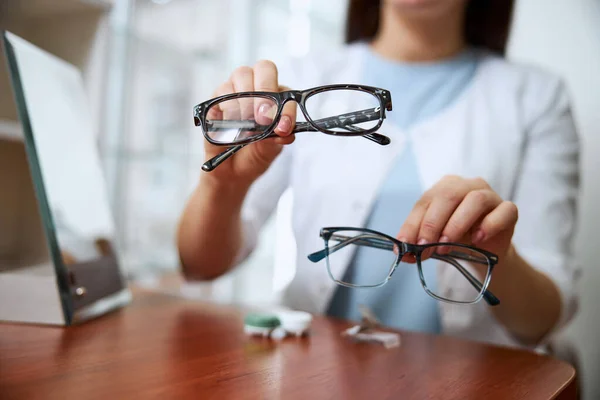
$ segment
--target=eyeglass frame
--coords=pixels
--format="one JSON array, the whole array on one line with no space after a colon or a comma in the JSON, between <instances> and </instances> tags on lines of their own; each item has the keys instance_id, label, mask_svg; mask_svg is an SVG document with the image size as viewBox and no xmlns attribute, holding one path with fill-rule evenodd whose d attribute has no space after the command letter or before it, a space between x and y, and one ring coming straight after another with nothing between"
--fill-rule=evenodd
<instances>
[{"instance_id":1,"label":"eyeglass frame","mask_svg":"<svg viewBox=\"0 0 600 400\"><path fill-rule=\"evenodd\" d=\"M327 270L331 279L339 285L351 288L376 288L385 285L390 279L405 255L410 254L414 255L421 284L426 293L437 300L453 304L475 304L483 298L490 306L496 306L500 304L500 300L488 289L494 267L498 262L498 255L483 249L462 243L448 242L439 242L420 245L403 242L384 233L366 228L346 227L326 227L321 229L320 236L325 240L325 249L314 252L307 256L310 261L316 263L329 257L330 251L329 241L336 231L349 231L363 232L382 237L397 246L399 250L394 263L390 268L388 275L381 283L374 285L354 285L335 278L331 270L329 261L327 264ZM455 301L437 295L428 288L423 275L421 255L427 248L445 246L460 247L480 253L487 258L488 272L483 283L462 266L458 267L452 263L459 271L479 293L476 299L472 301ZM362 245L393 251L395 246L390 247L380 243L376 245L372 243Z\"/></svg>"},{"instance_id":2,"label":"eyeglass frame","mask_svg":"<svg viewBox=\"0 0 600 400\"><path fill-rule=\"evenodd\" d=\"M306 122L297 122L292 133L316 131L335 136L362 136L381 145L388 145L391 141L388 137L375 132L381 127L386 116L385 111L392 111L391 93L387 90L366 85L346 84L333 84L314 87L304 90L291 90L279 92L257 91L250 91L226 94L211 99L194 106L193 110L194 116L194 124L202 128L203 135L208 142L217 146L231 146L229 149L207 161L201 168L205 171L212 171L221 163L245 146L269 137L275 136L274 131L281 118L284 106L289 101L296 101L306 119ZM343 90L345 89L365 92L377 98L379 102L379 110L378 122L373 128L354 133L350 132L339 132L321 128L310 116L306 109L305 103L311 96L328 91ZM249 97L263 97L274 101L278 106L276 115L272 122L263 133L235 142L220 142L212 140L208 133L209 129L206 119L208 110L217 103L235 99ZM319 120L325 125L341 121L355 117L366 110L353 112ZM364 122L374 120L367 118Z\"/></svg>"}]
</instances>

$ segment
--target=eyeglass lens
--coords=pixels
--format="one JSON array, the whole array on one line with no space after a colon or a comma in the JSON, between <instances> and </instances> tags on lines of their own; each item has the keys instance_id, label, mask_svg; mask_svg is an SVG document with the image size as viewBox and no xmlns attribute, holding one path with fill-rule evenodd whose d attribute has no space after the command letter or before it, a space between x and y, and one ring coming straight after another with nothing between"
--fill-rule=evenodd
<instances>
[{"instance_id":1,"label":"eyeglass lens","mask_svg":"<svg viewBox=\"0 0 600 400\"><path fill-rule=\"evenodd\" d=\"M225 100L212 105L211 107L207 109L206 122L207 134L210 139L217 143L237 143L252 137L253 136L259 136L267 130L271 129L277 114L278 106L277 102L273 99L268 97L249 96Z\"/></svg>"},{"instance_id":2,"label":"eyeglass lens","mask_svg":"<svg viewBox=\"0 0 600 400\"><path fill-rule=\"evenodd\" d=\"M327 264L333 278L347 285L360 287L377 286L382 284L388 277L396 261L397 256L393 251L395 244L382 236L361 231L345 230L334 233L326 243L328 249ZM346 262L353 257L357 267L350 270L344 274Z\"/></svg>"},{"instance_id":3,"label":"eyeglass lens","mask_svg":"<svg viewBox=\"0 0 600 400\"><path fill-rule=\"evenodd\" d=\"M421 266L425 285L433 294L439 297L453 302L462 303L471 303L479 299L483 291L483 284L486 280L489 273L490 266L488 258L483 254L476 250L459 246L445 245L447 246L434 246L426 249L422 254ZM452 287L447 290L441 291L438 282L430 282L432 276L462 287ZM437 268L437 274L429 274L425 272L429 268Z\"/></svg>"},{"instance_id":4,"label":"eyeglass lens","mask_svg":"<svg viewBox=\"0 0 600 400\"><path fill-rule=\"evenodd\" d=\"M322 128L335 132L353 132L358 133L375 128L379 122L380 114L380 101L376 96L370 93L358 90L344 89L336 89L316 93L307 98L305 104L305 108L309 118ZM329 120L333 118L339 118L335 125L319 124L319 121Z\"/></svg>"}]
</instances>

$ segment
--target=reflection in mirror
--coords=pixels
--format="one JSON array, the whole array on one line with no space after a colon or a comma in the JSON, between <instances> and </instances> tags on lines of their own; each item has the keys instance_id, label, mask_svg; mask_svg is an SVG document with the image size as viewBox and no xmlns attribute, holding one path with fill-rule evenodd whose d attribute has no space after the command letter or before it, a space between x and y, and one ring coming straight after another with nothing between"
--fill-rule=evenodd
<instances>
[{"instance_id":1,"label":"reflection in mirror","mask_svg":"<svg viewBox=\"0 0 600 400\"><path fill-rule=\"evenodd\" d=\"M66 265L87 262L103 256L115 236L103 177L86 97L79 73L74 67L61 60L30 46L24 41L13 38L11 42L15 50L22 86L26 100L26 108L33 135L44 187L61 254Z\"/></svg>"}]
</instances>

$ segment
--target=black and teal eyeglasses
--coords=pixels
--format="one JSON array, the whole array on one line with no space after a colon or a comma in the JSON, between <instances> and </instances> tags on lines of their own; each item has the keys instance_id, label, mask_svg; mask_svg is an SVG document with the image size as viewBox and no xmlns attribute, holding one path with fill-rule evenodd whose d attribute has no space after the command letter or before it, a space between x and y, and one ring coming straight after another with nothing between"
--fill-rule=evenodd
<instances>
[{"instance_id":1,"label":"black and teal eyeglasses","mask_svg":"<svg viewBox=\"0 0 600 400\"><path fill-rule=\"evenodd\" d=\"M346 227L328 227L321 229L320 235L326 244L324 249L308 255L309 260L316 263L326 258L328 274L337 284L352 288L371 288L383 286L390 279L397 268L408 267L415 263L418 270L421 284L426 292L435 299L449 303L474 304L483 298L491 307L500 304L499 299L488 289L493 269L499 258L494 254L479 248L459 243L435 243L420 245L405 243L385 234L370 229ZM340 275L344 269L342 263L350 256L354 255L356 251L367 252L366 259L378 260L377 264L363 266L370 268L369 274ZM432 285L429 286L422 269L440 267L440 275L454 282L465 282L464 287L447 289L443 293Z\"/></svg>"},{"instance_id":2,"label":"black and teal eyeglasses","mask_svg":"<svg viewBox=\"0 0 600 400\"><path fill-rule=\"evenodd\" d=\"M321 132L328 135L345 136L361 136L383 146L390 143L390 138L376 132L382 125L386 111L392 111L391 93L387 90L369 86L348 84L339 84L316 87L301 91L295 90L279 92L249 92L233 93L217 97L197 105L193 109L195 125L201 127L204 136L209 143L220 146L231 146L227 150L208 161L201 167L205 171L211 171L242 148L251 143L275 136L274 131L280 120L284 106L288 101L296 101L306 121L296 122L293 133L306 132Z\"/></svg>"}]
</instances>

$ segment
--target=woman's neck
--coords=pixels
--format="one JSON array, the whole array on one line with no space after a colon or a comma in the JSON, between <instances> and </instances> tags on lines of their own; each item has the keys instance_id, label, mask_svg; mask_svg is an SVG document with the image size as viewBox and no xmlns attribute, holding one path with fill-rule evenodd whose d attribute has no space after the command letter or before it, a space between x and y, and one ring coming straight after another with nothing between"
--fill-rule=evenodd
<instances>
[{"instance_id":1,"label":"woman's neck","mask_svg":"<svg viewBox=\"0 0 600 400\"><path fill-rule=\"evenodd\" d=\"M411 62L423 62L441 60L452 56L460 52L465 46L465 42L462 28L464 19L464 8L453 10L452 14L446 14L435 17L422 18L416 17L407 17L390 6L382 5L380 25L378 33L371 44L373 50L384 58L400 61Z\"/></svg>"}]
</instances>

